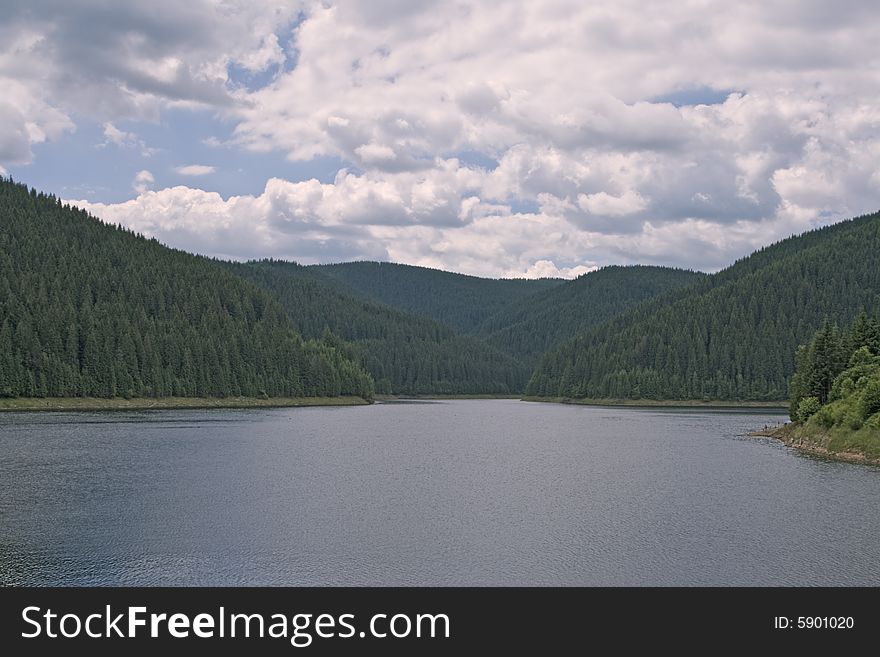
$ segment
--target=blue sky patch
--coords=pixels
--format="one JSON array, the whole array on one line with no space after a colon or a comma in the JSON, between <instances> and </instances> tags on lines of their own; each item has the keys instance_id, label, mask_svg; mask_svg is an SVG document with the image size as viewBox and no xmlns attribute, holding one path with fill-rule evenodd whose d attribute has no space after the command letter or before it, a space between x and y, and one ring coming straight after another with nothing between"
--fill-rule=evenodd
<instances>
[{"instance_id":1,"label":"blue sky patch","mask_svg":"<svg viewBox=\"0 0 880 657\"><path fill-rule=\"evenodd\" d=\"M338 157L319 157L307 162L291 162L281 151L261 152L250 151L235 145L224 145L232 136L233 125L218 116L215 112L168 109L158 123L121 121L113 124L117 129L135 134L139 143L120 145L105 140L103 124L76 117L77 129L58 140L34 145L34 164L7 166L12 176L40 189L68 199L81 199L93 202L118 203L136 196L133 186L134 177L141 170L148 170L154 177L153 190L182 185L218 192L225 198L235 195L259 195L264 190L267 179L276 177L296 182L314 178L323 183L332 183L340 168L353 168ZM180 174L176 169L192 165L215 167L214 173L198 176Z\"/></svg>"},{"instance_id":2,"label":"blue sky patch","mask_svg":"<svg viewBox=\"0 0 880 657\"><path fill-rule=\"evenodd\" d=\"M657 103L669 103L677 107L703 105L713 105L723 103L729 95L736 91L730 89L718 90L705 86L686 88L658 96L650 99L650 102Z\"/></svg>"}]
</instances>

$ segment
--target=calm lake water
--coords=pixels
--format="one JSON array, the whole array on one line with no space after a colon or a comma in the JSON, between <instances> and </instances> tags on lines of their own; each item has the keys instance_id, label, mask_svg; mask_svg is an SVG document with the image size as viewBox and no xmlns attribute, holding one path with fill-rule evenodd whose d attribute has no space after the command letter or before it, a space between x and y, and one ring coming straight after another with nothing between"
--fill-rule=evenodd
<instances>
[{"instance_id":1,"label":"calm lake water","mask_svg":"<svg viewBox=\"0 0 880 657\"><path fill-rule=\"evenodd\" d=\"M601 408L495 400L392 403L367 407L242 410L0 414L0 584L63 585L880 585L880 469L812 459L769 439L746 437L748 430L783 421L784 415L767 412Z\"/></svg>"}]
</instances>

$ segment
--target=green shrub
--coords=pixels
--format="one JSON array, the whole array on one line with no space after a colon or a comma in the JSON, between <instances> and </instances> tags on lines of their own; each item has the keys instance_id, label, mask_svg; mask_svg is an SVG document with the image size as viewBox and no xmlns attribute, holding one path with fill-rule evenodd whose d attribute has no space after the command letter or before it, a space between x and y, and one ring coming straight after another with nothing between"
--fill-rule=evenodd
<instances>
[{"instance_id":1,"label":"green shrub","mask_svg":"<svg viewBox=\"0 0 880 657\"><path fill-rule=\"evenodd\" d=\"M819 411L815 413L816 421L825 428L830 428L836 424L838 420L836 416L835 409L828 405L821 407Z\"/></svg>"},{"instance_id":2,"label":"green shrub","mask_svg":"<svg viewBox=\"0 0 880 657\"><path fill-rule=\"evenodd\" d=\"M868 346L862 346L854 351L849 361L849 367L852 367L860 365L871 365L877 363L877 358Z\"/></svg>"},{"instance_id":3,"label":"green shrub","mask_svg":"<svg viewBox=\"0 0 880 657\"><path fill-rule=\"evenodd\" d=\"M860 417L865 420L880 410L880 378L875 378L867 383L862 393L859 405Z\"/></svg>"},{"instance_id":4,"label":"green shrub","mask_svg":"<svg viewBox=\"0 0 880 657\"><path fill-rule=\"evenodd\" d=\"M820 410L821 404L818 398L811 395L800 400L797 410L797 419L802 422L806 422L811 417Z\"/></svg>"},{"instance_id":5,"label":"green shrub","mask_svg":"<svg viewBox=\"0 0 880 657\"><path fill-rule=\"evenodd\" d=\"M858 430L862 428L863 424L863 417L857 408L853 408L847 414L845 418L845 425L852 430Z\"/></svg>"},{"instance_id":6,"label":"green shrub","mask_svg":"<svg viewBox=\"0 0 880 657\"><path fill-rule=\"evenodd\" d=\"M834 382L829 397L829 401L834 401L847 398L855 392L856 388L856 384L849 372L843 372Z\"/></svg>"}]
</instances>

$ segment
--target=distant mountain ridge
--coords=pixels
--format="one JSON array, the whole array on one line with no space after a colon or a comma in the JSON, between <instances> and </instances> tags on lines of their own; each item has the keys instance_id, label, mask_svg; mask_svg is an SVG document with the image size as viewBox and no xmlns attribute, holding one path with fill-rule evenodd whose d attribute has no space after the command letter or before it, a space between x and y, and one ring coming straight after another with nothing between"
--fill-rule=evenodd
<instances>
[{"instance_id":1,"label":"distant mountain ridge","mask_svg":"<svg viewBox=\"0 0 880 657\"><path fill-rule=\"evenodd\" d=\"M373 376L379 393L390 394L509 394L522 392L532 371L514 358L473 337L456 334L453 329L432 319L403 312L361 296L340 280L326 276L321 269L280 261L258 261L243 264L229 263L232 271L268 291L288 312L297 329L306 337L321 338L328 331L347 342L360 362Z\"/></svg>"},{"instance_id":2,"label":"distant mountain ridge","mask_svg":"<svg viewBox=\"0 0 880 657\"><path fill-rule=\"evenodd\" d=\"M706 277L705 273L655 266L634 265L630 266L610 266L583 275L547 290L525 297L483 322L478 333L489 344L516 357L533 369L544 353L561 345L565 340L605 321L644 301L670 291L689 286Z\"/></svg>"},{"instance_id":3,"label":"distant mountain ridge","mask_svg":"<svg viewBox=\"0 0 880 657\"><path fill-rule=\"evenodd\" d=\"M309 266L325 275L344 283L352 290L371 299L405 312L434 319L464 334L474 333L482 323L495 313L505 309L511 304L535 292L547 290L565 282L561 279L488 279L423 267L385 262L360 261L356 262Z\"/></svg>"},{"instance_id":4,"label":"distant mountain ridge","mask_svg":"<svg viewBox=\"0 0 880 657\"><path fill-rule=\"evenodd\" d=\"M846 324L863 309L874 313L880 306L880 214L871 214L819 229L770 245L689 287L656 297L565 343L562 347L546 354L532 376L527 393L536 396L590 398L710 399L729 400L786 400L796 347L806 341L826 317Z\"/></svg>"},{"instance_id":5,"label":"distant mountain ridge","mask_svg":"<svg viewBox=\"0 0 880 657\"><path fill-rule=\"evenodd\" d=\"M313 326L297 325L305 336L316 335L325 328L358 346L362 362L377 382L377 390L403 394L436 394L523 393L536 363L548 346L555 346L585 328L605 320L653 296L699 281L705 274L669 268L645 266L609 267L572 280L485 279L432 269L391 263L359 262L301 267L290 262L251 262L249 279L266 288L287 307L296 310L294 321L314 316ZM332 303L316 288L331 289ZM307 280L312 292L303 295ZM461 335L461 327L466 326L470 334Z\"/></svg>"},{"instance_id":6,"label":"distant mountain ridge","mask_svg":"<svg viewBox=\"0 0 880 657\"><path fill-rule=\"evenodd\" d=\"M275 260L234 263L188 254L103 222L25 186L3 178L0 193L0 396L315 396L391 394L414 395L525 393L539 397L782 401L788 397L796 347L806 341L826 318L844 324L862 311L880 311L880 214L868 215L783 240L758 251L715 274L651 266L609 266L571 280L488 279L395 263L360 262L306 266Z\"/></svg>"},{"instance_id":7,"label":"distant mountain ridge","mask_svg":"<svg viewBox=\"0 0 880 657\"><path fill-rule=\"evenodd\" d=\"M4 178L0 182L0 396L13 397L301 397L354 395L371 398L374 382L338 345L302 340L279 304L262 290L228 271L214 260L171 249L128 230L103 223L83 211L62 204L60 200Z\"/></svg>"}]
</instances>

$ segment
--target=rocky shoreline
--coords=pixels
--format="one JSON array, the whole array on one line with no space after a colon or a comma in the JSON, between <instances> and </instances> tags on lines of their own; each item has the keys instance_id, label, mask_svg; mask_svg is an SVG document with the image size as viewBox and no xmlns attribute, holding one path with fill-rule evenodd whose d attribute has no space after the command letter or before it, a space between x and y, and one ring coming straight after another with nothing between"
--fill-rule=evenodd
<instances>
[{"instance_id":1,"label":"rocky shoreline","mask_svg":"<svg viewBox=\"0 0 880 657\"><path fill-rule=\"evenodd\" d=\"M799 423L790 422L781 426L775 427L766 427L750 432L750 436L775 438L788 446L822 458L845 462L880 466L880 458L873 458L862 452L845 449L834 449L830 448L833 437L829 432L815 432L812 427L808 428Z\"/></svg>"}]
</instances>

